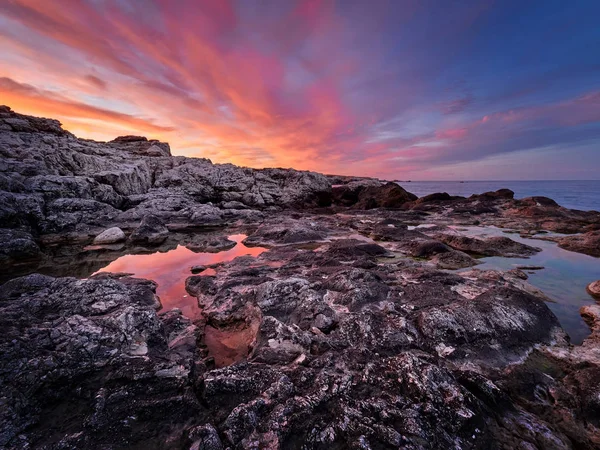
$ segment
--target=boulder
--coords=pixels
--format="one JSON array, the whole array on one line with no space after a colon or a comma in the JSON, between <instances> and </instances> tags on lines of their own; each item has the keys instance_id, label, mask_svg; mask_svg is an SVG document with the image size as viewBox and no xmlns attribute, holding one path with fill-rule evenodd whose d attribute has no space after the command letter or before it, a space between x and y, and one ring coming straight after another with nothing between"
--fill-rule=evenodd
<instances>
[{"instance_id":1,"label":"boulder","mask_svg":"<svg viewBox=\"0 0 600 450\"><path fill-rule=\"evenodd\" d=\"M391 208L398 208L407 203L418 199L415 195L408 192L396 183L390 182L383 184L374 180L362 180L344 185L338 186L332 189L333 203L338 205L351 207L356 209Z\"/></svg>"},{"instance_id":2,"label":"boulder","mask_svg":"<svg viewBox=\"0 0 600 450\"><path fill-rule=\"evenodd\" d=\"M119 227L113 227L104 231L94 238L93 244L97 245L101 245L112 244L120 242L127 240L125 234Z\"/></svg>"}]
</instances>

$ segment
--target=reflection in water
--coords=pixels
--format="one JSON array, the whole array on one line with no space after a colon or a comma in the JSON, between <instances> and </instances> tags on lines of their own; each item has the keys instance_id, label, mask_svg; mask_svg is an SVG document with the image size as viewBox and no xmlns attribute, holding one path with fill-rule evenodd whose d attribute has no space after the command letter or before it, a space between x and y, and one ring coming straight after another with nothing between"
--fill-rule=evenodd
<instances>
[{"instance_id":1,"label":"reflection in water","mask_svg":"<svg viewBox=\"0 0 600 450\"><path fill-rule=\"evenodd\" d=\"M543 266L544 270L527 271L529 276L528 282L541 290L556 302L546 304L558 318L563 328L570 335L572 343L579 344L590 334L590 330L579 314L579 309L583 306L595 303L592 297L587 294L586 289L587 284L600 278L600 259L586 255L565 250L558 247L555 243L536 239L523 238L516 234L507 235L500 229L493 227L467 227L460 229L462 234L466 234L470 236L507 236L516 241L536 247L542 248L542 251L528 258L518 258L490 257L482 258L483 264L476 266L477 269L498 269L505 270L512 269L518 266Z\"/></svg>"},{"instance_id":2,"label":"reflection in water","mask_svg":"<svg viewBox=\"0 0 600 450\"><path fill-rule=\"evenodd\" d=\"M185 289L185 280L191 275L190 268L195 265L209 265L229 261L239 256L248 255L257 256L267 249L258 247L250 248L240 242L247 237L243 234L229 235L229 239L236 242L236 246L229 250L217 253L196 253L180 245L176 249L163 253L128 255L122 256L96 272L130 273L137 277L153 280L157 283L157 294L160 298L164 310L178 308L182 310L183 314L192 319L198 318L200 312L195 298L188 295ZM200 275L209 275L215 273L210 268Z\"/></svg>"}]
</instances>

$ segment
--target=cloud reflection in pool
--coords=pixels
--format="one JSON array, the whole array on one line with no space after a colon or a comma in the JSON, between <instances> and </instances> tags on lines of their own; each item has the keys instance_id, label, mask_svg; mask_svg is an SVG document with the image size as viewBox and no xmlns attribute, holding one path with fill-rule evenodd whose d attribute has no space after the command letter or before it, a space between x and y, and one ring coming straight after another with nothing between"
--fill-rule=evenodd
<instances>
[{"instance_id":1,"label":"cloud reflection in pool","mask_svg":"<svg viewBox=\"0 0 600 450\"><path fill-rule=\"evenodd\" d=\"M229 261L237 257L246 255L257 256L267 249L259 247L246 247L241 241L247 237L243 234L229 235L229 239L236 242L236 246L229 250L216 253L196 253L183 246L179 246L175 249L162 253L158 252L150 254L135 254L122 256L97 272L130 273L136 277L153 280L158 284L157 292L163 306L163 312L176 308L181 309L184 315L193 319L197 318L200 312L195 298L188 295L185 289L185 280L191 275L190 268L195 265L209 265Z\"/></svg>"}]
</instances>

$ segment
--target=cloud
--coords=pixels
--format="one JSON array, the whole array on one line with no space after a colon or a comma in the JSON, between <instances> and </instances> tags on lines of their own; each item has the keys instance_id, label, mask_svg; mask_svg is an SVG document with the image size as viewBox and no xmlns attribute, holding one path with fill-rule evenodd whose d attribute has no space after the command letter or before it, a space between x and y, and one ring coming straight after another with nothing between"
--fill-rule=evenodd
<instances>
[{"instance_id":1,"label":"cloud","mask_svg":"<svg viewBox=\"0 0 600 450\"><path fill-rule=\"evenodd\" d=\"M532 79L544 76L525 62L515 66L503 57L508 50L501 45L522 28L497 29L504 25L498 22L488 31L491 16L515 16L511 7L491 2L467 2L434 10L428 2L343 2L308 0L269 3L256 7L240 1L190 1L65 0L61 7L35 0L14 0L0 3L0 44L6 49L0 57L0 96L16 111L60 118L70 130L85 137L109 139L124 132L142 134L170 141L174 153L209 157L216 162L229 162L256 167L277 166L351 174L399 177L428 172L434 167L474 161L559 142L566 146L599 137L598 86L586 78L594 69L586 66L589 54L569 62L581 83L557 90L553 81L532 89ZM559 76L546 76L546 80L564 80L568 76L561 70ZM497 73L509 73L508 81L499 80ZM521 74L521 65L534 72ZM535 19L529 31L536 34Z\"/></svg>"},{"instance_id":2,"label":"cloud","mask_svg":"<svg viewBox=\"0 0 600 450\"><path fill-rule=\"evenodd\" d=\"M68 99L59 94L41 90L30 85L19 83L7 77L0 77L0 94L5 102L10 104L17 103L29 105L30 108L40 111L53 111L60 117L79 118L83 117L113 123L117 122L146 132L170 132L173 128L156 125L149 121L126 114L96 107Z\"/></svg>"}]
</instances>

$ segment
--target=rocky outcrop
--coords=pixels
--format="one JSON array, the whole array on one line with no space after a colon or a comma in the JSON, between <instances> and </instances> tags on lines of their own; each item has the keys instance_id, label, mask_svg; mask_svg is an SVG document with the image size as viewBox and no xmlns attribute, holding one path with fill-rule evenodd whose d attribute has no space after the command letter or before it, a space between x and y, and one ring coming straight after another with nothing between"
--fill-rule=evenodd
<instances>
[{"instance_id":1,"label":"rocky outcrop","mask_svg":"<svg viewBox=\"0 0 600 450\"><path fill-rule=\"evenodd\" d=\"M135 136L125 136L106 143L80 139L63 130L57 121L20 115L3 106L0 112L0 222L4 227L26 229L35 234L59 233L73 231L84 232L113 225L139 222L145 215L156 215L168 224L176 221L204 226L220 225L240 219L257 218L256 210L269 207L326 206L330 203L331 189L328 181L322 174L280 169L256 170L229 165L216 165L205 159L172 157L168 144ZM229 207L225 214L213 204L242 204L240 209Z\"/></svg>"},{"instance_id":2,"label":"rocky outcrop","mask_svg":"<svg viewBox=\"0 0 600 450\"><path fill-rule=\"evenodd\" d=\"M600 231L590 231L590 232L578 235L569 236L561 238L558 242L559 246L564 249L581 253L587 254L591 256L600 257Z\"/></svg>"},{"instance_id":3,"label":"rocky outcrop","mask_svg":"<svg viewBox=\"0 0 600 450\"><path fill-rule=\"evenodd\" d=\"M409 202L416 200L416 196L406 191L396 183L390 182L384 184L375 180L363 180L359 181L354 181L347 184L337 186L332 189L333 199L333 203L338 205L350 207L357 209L390 208L398 208Z\"/></svg>"},{"instance_id":4,"label":"rocky outcrop","mask_svg":"<svg viewBox=\"0 0 600 450\"><path fill-rule=\"evenodd\" d=\"M42 255L42 253L38 245L30 234L25 232L9 229L0 229L0 262L7 265L18 262L22 262L36 259Z\"/></svg>"},{"instance_id":5,"label":"rocky outcrop","mask_svg":"<svg viewBox=\"0 0 600 450\"><path fill-rule=\"evenodd\" d=\"M152 436L162 435L160 439L166 443L170 432L163 417L170 415L182 417L201 408L186 381L192 368L195 345L195 327L186 319L174 313L159 318L156 313L157 301L152 283L143 280L110 278L82 280L31 275L10 281L0 287L0 321L2 328L0 357L2 369L0 376L3 387L0 421L0 445L4 448L48 447L55 448L100 448L129 446L143 435L151 442ZM120 431L113 431L117 423Z\"/></svg>"},{"instance_id":6,"label":"rocky outcrop","mask_svg":"<svg viewBox=\"0 0 600 450\"><path fill-rule=\"evenodd\" d=\"M599 446L600 308L588 304L580 311L592 331L582 345L573 346L546 303L550 299L529 283L523 270L447 270L476 266L480 256L529 256L540 250L503 236L473 238L470 225L509 227L529 237L560 227L587 233L568 237L544 236L578 251L591 247L600 219L599 213L567 210L542 197L519 200L508 189L464 198L435 194L418 200L395 184L372 179L334 177L283 169L254 170L170 155L169 145L131 135L105 143L76 139L55 121L26 117L0 107L0 262L2 266L0 292L0 448L188 448L192 449L291 448L476 448L595 448ZM154 281L131 278L126 274L94 273L122 255L173 250L181 246L204 255L201 261L186 261L182 270L198 274L184 281L188 295L174 294L200 306L191 320L176 309L161 312ZM257 257L242 256L229 260L205 253L226 251L237 245L232 235L247 235L244 244L269 247ZM89 245L97 235L111 235L99 245ZM171 289L165 291L163 305L169 305Z\"/></svg>"}]
</instances>

